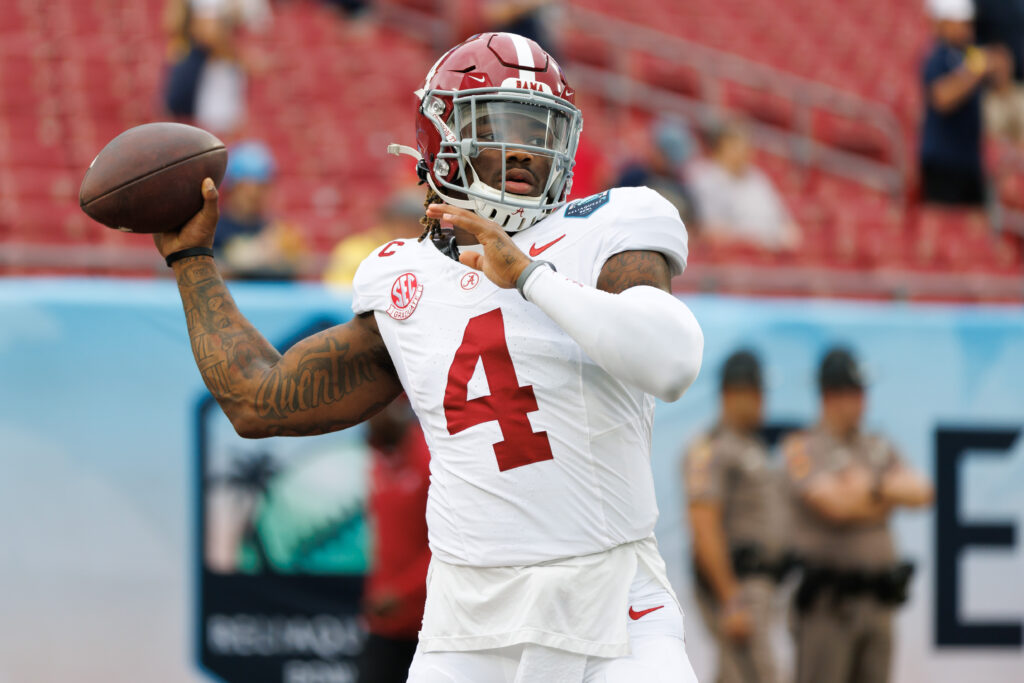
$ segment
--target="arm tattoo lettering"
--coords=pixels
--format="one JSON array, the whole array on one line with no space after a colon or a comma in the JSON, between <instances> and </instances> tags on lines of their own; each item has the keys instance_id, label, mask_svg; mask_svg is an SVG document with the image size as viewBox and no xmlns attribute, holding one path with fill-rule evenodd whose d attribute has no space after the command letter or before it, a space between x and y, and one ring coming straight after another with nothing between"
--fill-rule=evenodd
<instances>
[{"instance_id":1,"label":"arm tattoo lettering","mask_svg":"<svg viewBox=\"0 0 1024 683\"><path fill-rule=\"evenodd\" d=\"M287 425L272 424L267 426L267 436L306 436L333 432L351 427L364 421L386 407L391 401L387 400L370 404L363 412L353 418L340 420L326 421L312 425L303 425L301 428Z\"/></svg>"},{"instance_id":2,"label":"arm tattoo lettering","mask_svg":"<svg viewBox=\"0 0 1024 683\"><path fill-rule=\"evenodd\" d=\"M176 272L185 311L192 350L204 382L232 421L239 417L248 429L262 436L319 434L345 428L363 421L388 404L402 390L387 351L379 337L352 330L327 331L298 343L283 358L239 312L226 285L211 260L203 258L184 259ZM254 422L259 424L259 429L251 430Z\"/></svg>"},{"instance_id":3,"label":"arm tattoo lettering","mask_svg":"<svg viewBox=\"0 0 1024 683\"><path fill-rule=\"evenodd\" d=\"M295 369L287 372L276 365L267 375L260 385L256 398L256 410L259 417L277 420L285 419L295 413L332 404L342 399L359 387L376 379L372 357L366 353L351 354L349 345L327 337L322 343L306 351L298 361Z\"/></svg>"},{"instance_id":4,"label":"arm tattoo lettering","mask_svg":"<svg viewBox=\"0 0 1024 683\"><path fill-rule=\"evenodd\" d=\"M214 396L231 395L232 391L232 373L236 372L249 379L260 365L264 367L277 361L281 357L266 340L244 320L236 308L225 283L211 260L203 258L195 258L185 264L178 273L178 281L183 300L193 353L204 381Z\"/></svg>"},{"instance_id":5,"label":"arm tattoo lettering","mask_svg":"<svg viewBox=\"0 0 1024 683\"><path fill-rule=\"evenodd\" d=\"M614 255L605 262L597 281L597 288L610 293L620 293L631 287L643 285L655 287L670 292L671 275L667 260L660 252L635 250L622 252Z\"/></svg>"}]
</instances>

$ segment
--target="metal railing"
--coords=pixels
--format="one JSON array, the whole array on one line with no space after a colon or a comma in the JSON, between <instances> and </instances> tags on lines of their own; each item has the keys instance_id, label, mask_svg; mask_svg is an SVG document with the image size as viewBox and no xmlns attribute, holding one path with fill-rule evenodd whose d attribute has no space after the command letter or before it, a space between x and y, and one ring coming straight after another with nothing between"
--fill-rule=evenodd
<instances>
[{"instance_id":1,"label":"metal railing","mask_svg":"<svg viewBox=\"0 0 1024 683\"><path fill-rule=\"evenodd\" d=\"M614 55L611 70L575 62L571 67L574 81L581 87L599 91L619 104L646 108L658 113L677 113L698 121L714 120L726 113L723 101L724 83L732 83L772 95L793 104L794 126L791 131L751 120L749 126L755 146L787 158L802 166L815 167L889 193L898 200L903 197L907 167L906 143L898 118L887 106L843 90L785 72L778 69L651 28L571 5L564 19L565 30L603 39ZM881 162L819 142L813 136L813 115L816 110L868 123L883 135L891 156L889 162ZM693 97L640 81L631 76L632 60L641 55L653 56L669 65L691 69L698 75L699 93Z\"/></svg>"}]
</instances>

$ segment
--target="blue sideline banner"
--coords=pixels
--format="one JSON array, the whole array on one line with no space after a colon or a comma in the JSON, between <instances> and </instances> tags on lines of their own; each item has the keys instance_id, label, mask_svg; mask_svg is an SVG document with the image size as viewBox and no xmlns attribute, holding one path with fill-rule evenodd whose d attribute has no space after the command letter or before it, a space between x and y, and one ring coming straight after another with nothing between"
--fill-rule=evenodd
<instances>
[{"instance_id":1,"label":"blue sideline banner","mask_svg":"<svg viewBox=\"0 0 1024 683\"><path fill-rule=\"evenodd\" d=\"M369 548L364 514L366 455L359 429L315 438L248 441L238 438L206 393L192 359L181 307L172 282L158 281L60 279L0 279L0 559L0 681L132 681L277 680L298 683L350 681L363 636L356 614ZM836 342L851 346L863 357L870 379L867 425L890 436L909 460L937 482L937 504L931 511L899 513L894 522L900 553L918 563L910 600L899 615L894 680L900 683L1020 680L1024 675L1024 552L1019 534L1024 511L1024 312L1011 307L965 307L687 296L705 331L706 347L703 375L680 402L658 407L652 456L661 513L657 536L687 613L687 647L701 680L711 680L715 657L693 602L678 458L688 442L716 419L718 370L727 355L741 346L757 351L766 365L768 423L775 425L809 424L817 415L815 368L825 349ZM273 343L283 348L301 335L350 318L349 296L311 285L233 284L239 306ZM782 614L777 636L783 660L788 649Z\"/></svg>"}]
</instances>

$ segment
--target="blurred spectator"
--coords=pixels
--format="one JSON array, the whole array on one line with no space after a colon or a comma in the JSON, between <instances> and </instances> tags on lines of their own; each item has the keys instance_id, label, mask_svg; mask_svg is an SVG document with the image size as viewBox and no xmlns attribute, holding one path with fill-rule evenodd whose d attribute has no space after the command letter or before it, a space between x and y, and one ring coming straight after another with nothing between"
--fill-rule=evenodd
<instances>
[{"instance_id":1,"label":"blurred spectator","mask_svg":"<svg viewBox=\"0 0 1024 683\"><path fill-rule=\"evenodd\" d=\"M550 14L558 3L557 0L484 0L482 8L483 19L488 30L515 33L535 41L554 57L558 58L557 50L549 26L551 21Z\"/></svg>"},{"instance_id":2,"label":"blurred spectator","mask_svg":"<svg viewBox=\"0 0 1024 683\"><path fill-rule=\"evenodd\" d=\"M801 584L793 598L792 626L796 647L796 683L887 683L890 679L894 611L907 600L914 564L899 561L890 528L891 515L900 508L929 506L935 494L929 481L907 463L888 438L863 430L866 381L858 360L848 348L835 347L824 356L818 373L821 413L819 424L789 436L783 444L792 514L791 539L802 568Z\"/></svg>"},{"instance_id":3,"label":"blurred spectator","mask_svg":"<svg viewBox=\"0 0 1024 683\"><path fill-rule=\"evenodd\" d=\"M170 0L165 10L165 22L172 35L172 65L169 72L164 101L172 115L194 120L197 125L220 134L234 132L244 119L245 95L245 71L237 40L240 29L263 30L271 18L268 0Z\"/></svg>"},{"instance_id":4,"label":"blurred spectator","mask_svg":"<svg viewBox=\"0 0 1024 683\"><path fill-rule=\"evenodd\" d=\"M168 36L169 44L168 50L170 62L164 94L164 103L169 114L176 117L191 120L195 112L195 99L198 81L207 57L206 50L190 39L191 15L187 0L168 0L164 9L164 28Z\"/></svg>"},{"instance_id":5,"label":"blurred spectator","mask_svg":"<svg viewBox=\"0 0 1024 683\"><path fill-rule=\"evenodd\" d=\"M344 239L332 250L324 276L325 283L332 286L349 287L360 264L373 250L391 240L402 238L416 238L422 231L419 221L425 212L423 191L418 188L410 188L395 194L384 207L377 225L367 230L352 235Z\"/></svg>"},{"instance_id":6,"label":"blurred spectator","mask_svg":"<svg viewBox=\"0 0 1024 683\"><path fill-rule=\"evenodd\" d=\"M217 257L231 276L244 279L291 279L300 274L305 264L307 249L301 232L295 227L268 215L267 203L276 169L274 158L266 146L259 142L249 141L238 144L230 150L228 164L222 188L223 197L214 246Z\"/></svg>"},{"instance_id":7,"label":"blurred spectator","mask_svg":"<svg viewBox=\"0 0 1024 683\"><path fill-rule=\"evenodd\" d=\"M758 434L763 424L763 383L760 362L755 354L743 349L730 355L723 367L720 386L720 415L718 423L709 431L699 436L689 449L684 460L685 486L691 532L696 597L703 618L718 647L717 683L777 683L779 679L772 644L772 633L776 616L776 583L782 580L788 568L783 555L788 530L784 518L785 506L777 470L772 466L767 446Z\"/></svg>"},{"instance_id":8,"label":"blurred spectator","mask_svg":"<svg viewBox=\"0 0 1024 683\"><path fill-rule=\"evenodd\" d=\"M368 439L372 455L372 471L368 505L373 527L373 560L364 598L364 610L369 636L359 662L359 683L404 683L417 645L426 594L426 578L430 557L425 516L429 483L429 451L407 400L402 396L368 421L369 432Z\"/></svg>"},{"instance_id":9,"label":"blurred spectator","mask_svg":"<svg viewBox=\"0 0 1024 683\"><path fill-rule=\"evenodd\" d=\"M696 227L697 219L696 203L692 193L685 184L683 178L683 168L693 155L695 145L692 135L684 122L677 119L662 118L654 123L651 130L652 142L647 160L632 162L624 169L614 185L627 187L646 186L657 191L676 206L684 222L691 230Z\"/></svg>"},{"instance_id":10,"label":"blurred spectator","mask_svg":"<svg viewBox=\"0 0 1024 683\"><path fill-rule=\"evenodd\" d=\"M1024 144L1024 86L1012 79L1012 56L1006 48L999 46L990 49L993 59L1001 59L1007 62L993 74L991 86L987 91L983 103L985 134L995 140L1015 145Z\"/></svg>"},{"instance_id":11,"label":"blurred spectator","mask_svg":"<svg viewBox=\"0 0 1024 683\"><path fill-rule=\"evenodd\" d=\"M694 162L689 175L699 214L700 238L715 244L741 242L772 250L792 250L799 246L801 235L781 197L767 175L753 164L751 147L748 134L744 126L735 122L721 125L709 135L710 158Z\"/></svg>"},{"instance_id":12,"label":"blurred spectator","mask_svg":"<svg viewBox=\"0 0 1024 683\"><path fill-rule=\"evenodd\" d=\"M347 18L359 18L365 16L371 4L370 0L324 0L325 4L334 8L340 12Z\"/></svg>"},{"instance_id":13,"label":"blurred spectator","mask_svg":"<svg viewBox=\"0 0 1024 683\"><path fill-rule=\"evenodd\" d=\"M1024 81L1024 0L974 0L975 12L975 32L978 45L1002 45L1009 49L1013 60L1013 69L1012 80L1019 82Z\"/></svg>"},{"instance_id":14,"label":"blurred spectator","mask_svg":"<svg viewBox=\"0 0 1024 683\"><path fill-rule=\"evenodd\" d=\"M980 206L985 203L985 177L982 164L982 134L981 93L988 78L1003 79L1009 64L1002 50L972 47L974 7L970 0L929 0L935 22L936 42L924 65L923 74L926 108L921 139L921 180L924 201L949 205Z\"/></svg>"}]
</instances>

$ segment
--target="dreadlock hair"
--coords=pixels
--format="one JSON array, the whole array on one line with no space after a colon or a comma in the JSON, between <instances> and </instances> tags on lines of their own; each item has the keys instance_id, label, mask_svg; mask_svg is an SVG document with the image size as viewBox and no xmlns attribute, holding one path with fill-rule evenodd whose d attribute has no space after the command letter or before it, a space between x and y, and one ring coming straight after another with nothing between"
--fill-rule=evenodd
<instances>
[{"instance_id":1,"label":"dreadlock hair","mask_svg":"<svg viewBox=\"0 0 1024 683\"><path fill-rule=\"evenodd\" d=\"M430 218L425 215L419 218L419 223L425 227L418 239L421 242L429 236L432 240L441 238L441 230L440 221L434 218ZM424 204L424 208L428 207L432 204L443 203L442 199L433 188L428 185Z\"/></svg>"}]
</instances>

